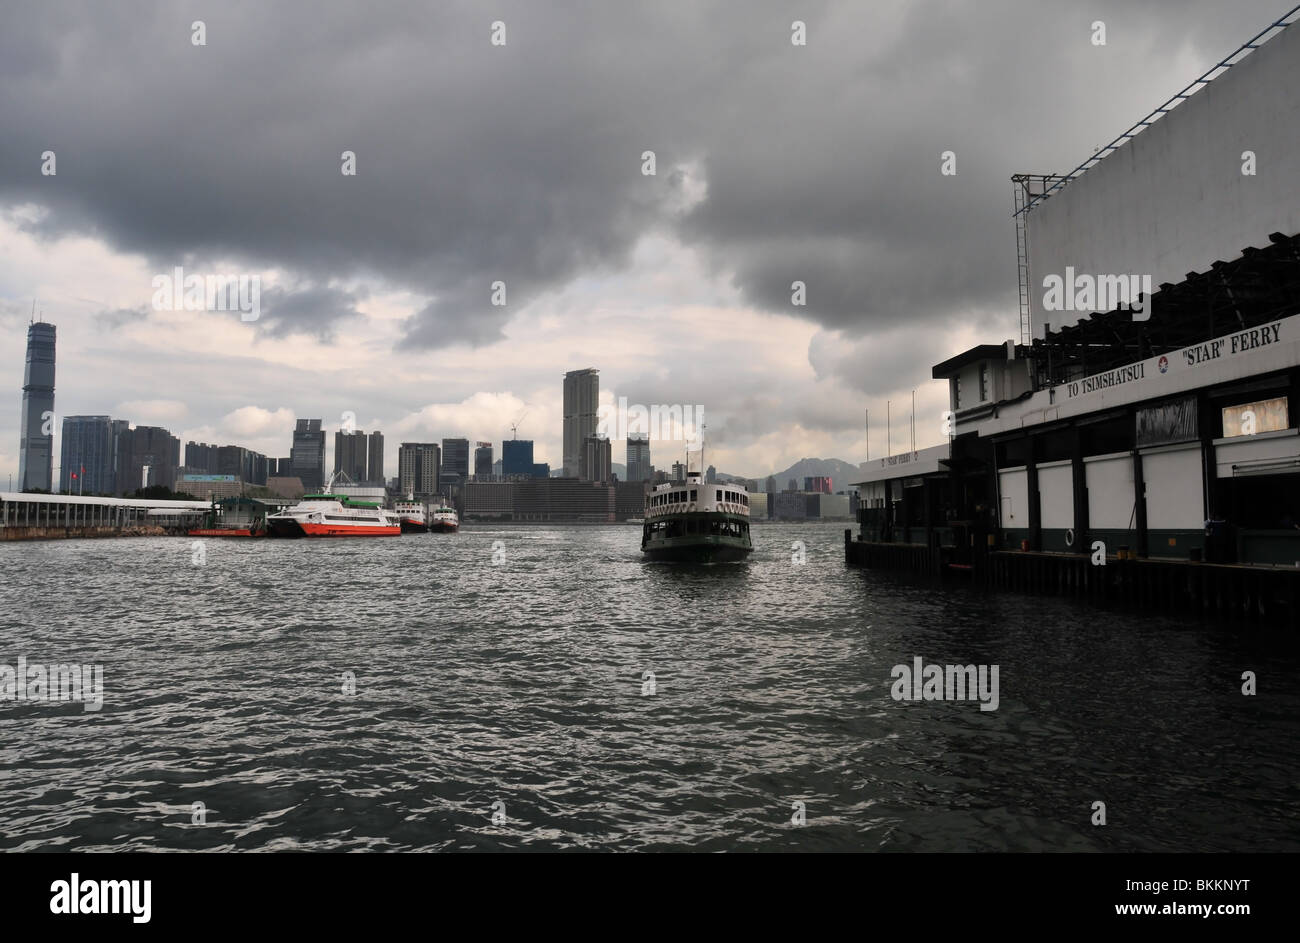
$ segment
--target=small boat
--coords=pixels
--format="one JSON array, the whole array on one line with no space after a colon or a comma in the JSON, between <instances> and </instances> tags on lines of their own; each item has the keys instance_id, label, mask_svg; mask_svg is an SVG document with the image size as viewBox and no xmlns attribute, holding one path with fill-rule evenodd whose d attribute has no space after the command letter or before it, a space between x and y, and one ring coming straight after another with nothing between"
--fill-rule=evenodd
<instances>
[{"instance_id":1,"label":"small boat","mask_svg":"<svg viewBox=\"0 0 1300 943\"><path fill-rule=\"evenodd\" d=\"M205 513L203 525L186 530L189 537L215 538L236 537L261 537L266 535L265 521L260 513L250 519L248 515L231 515L224 513L214 500L213 506Z\"/></svg>"},{"instance_id":2,"label":"small boat","mask_svg":"<svg viewBox=\"0 0 1300 943\"><path fill-rule=\"evenodd\" d=\"M454 508L444 505L432 509L429 520L428 529L435 533L457 533L459 525L458 515Z\"/></svg>"},{"instance_id":3,"label":"small boat","mask_svg":"<svg viewBox=\"0 0 1300 943\"><path fill-rule=\"evenodd\" d=\"M641 549L648 559L689 562L722 562L744 559L753 549L749 527L749 496L744 486L736 483L705 483L698 472L687 473L686 481L658 485L647 497Z\"/></svg>"},{"instance_id":4,"label":"small boat","mask_svg":"<svg viewBox=\"0 0 1300 943\"><path fill-rule=\"evenodd\" d=\"M429 529L426 517L424 504L409 498L394 504L393 510L398 516L402 533L427 533Z\"/></svg>"}]
</instances>

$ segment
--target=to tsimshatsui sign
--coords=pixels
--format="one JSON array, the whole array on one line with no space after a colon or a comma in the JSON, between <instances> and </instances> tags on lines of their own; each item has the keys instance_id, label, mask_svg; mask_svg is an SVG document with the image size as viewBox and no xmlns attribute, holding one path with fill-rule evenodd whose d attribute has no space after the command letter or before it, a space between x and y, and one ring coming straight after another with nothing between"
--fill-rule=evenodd
<instances>
[{"instance_id":1,"label":"to tsimshatsui sign","mask_svg":"<svg viewBox=\"0 0 1300 943\"><path fill-rule=\"evenodd\" d=\"M1282 333L1288 334L1287 340L1294 340L1297 317L1292 317L1269 324L1245 330L1184 348L1179 351L1115 369L1065 384L1064 389L1069 399L1126 384L1143 382L1153 375L1165 375L1172 369L1197 368L1211 362L1240 355L1283 342Z\"/></svg>"}]
</instances>

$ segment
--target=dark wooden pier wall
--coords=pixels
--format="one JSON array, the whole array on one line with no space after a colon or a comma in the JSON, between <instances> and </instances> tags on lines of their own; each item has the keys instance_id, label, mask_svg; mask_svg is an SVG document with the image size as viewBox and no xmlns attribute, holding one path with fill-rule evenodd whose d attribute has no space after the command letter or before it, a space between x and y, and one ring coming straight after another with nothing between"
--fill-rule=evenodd
<instances>
[{"instance_id":1,"label":"dark wooden pier wall","mask_svg":"<svg viewBox=\"0 0 1300 943\"><path fill-rule=\"evenodd\" d=\"M852 532L845 530L846 564L853 566L933 574L944 579L960 579L988 589L1063 596L1173 615L1183 614L1235 622L1278 624L1300 629L1300 568L1209 564L1176 560L1107 557L1105 565L1093 564L1089 554L1013 551L991 551L974 556L968 565L953 565L951 548L913 544L872 543L852 539Z\"/></svg>"}]
</instances>

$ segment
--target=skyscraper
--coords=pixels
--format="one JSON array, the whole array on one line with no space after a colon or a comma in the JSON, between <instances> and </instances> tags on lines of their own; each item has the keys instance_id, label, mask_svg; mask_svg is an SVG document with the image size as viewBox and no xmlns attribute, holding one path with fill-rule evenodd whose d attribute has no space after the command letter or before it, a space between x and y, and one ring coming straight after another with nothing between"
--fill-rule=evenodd
<instances>
[{"instance_id":1,"label":"skyscraper","mask_svg":"<svg viewBox=\"0 0 1300 943\"><path fill-rule=\"evenodd\" d=\"M353 483L359 483L369 480L367 472L367 463L368 443L366 434L362 431L348 432L340 430L335 433L335 445L333 469L335 473L344 472Z\"/></svg>"},{"instance_id":2,"label":"skyscraper","mask_svg":"<svg viewBox=\"0 0 1300 943\"><path fill-rule=\"evenodd\" d=\"M114 488L113 443L112 419L106 416L71 416L63 418L61 439L60 492L67 494L111 494Z\"/></svg>"},{"instance_id":3,"label":"skyscraper","mask_svg":"<svg viewBox=\"0 0 1300 943\"><path fill-rule=\"evenodd\" d=\"M127 463L126 484L118 482L118 490L131 493L140 488L158 486L170 489L174 488L177 469L180 464L180 441L165 428L149 426L138 426L131 430L129 459Z\"/></svg>"},{"instance_id":4,"label":"skyscraper","mask_svg":"<svg viewBox=\"0 0 1300 943\"><path fill-rule=\"evenodd\" d=\"M417 497L431 496L439 493L440 448L436 443L401 443L399 450L399 491L404 495L408 494Z\"/></svg>"},{"instance_id":5,"label":"skyscraper","mask_svg":"<svg viewBox=\"0 0 1300 943\"><path fill-rule=\"evenodd\" d=\"M324 482L325 454L325 432L321 429L322 419L298 419L293 436L290 456L293 476L300 478L307 493L318 492L322 489Z\"/></svg>"},{"instance_id":6,"label":"skyscraper","mask_svg":"<svg viewBox=\"0 0 1300 943\"><path fill-rule=\"evenodd\" d=\"M381 486L385 483L384 474L384 438L382 432L377 431L370 433L368 440L367 481Z\"/></svg>"},{"instance_id":7,"label":"skyscraper","mask_svg":"<svg viewBox=\"0 0 1300 943\"><path fill-rule=\"evenodd\" d=\"M114 420L110 421L112 440L112 455L113 477L110 493L117 495L122 495L128 479L132 434L129 420Z\"/></svg>"},{"instance_id":8,"label":"skyscraper","mask_svg":"<svg viewBox=\"0 0 1300 943\"><path fill-rule=\"evenodd\" d=\"M19 490L37 488L49 491L52 487L52 470L56 330L54 325L38 322L29 325L22 402L19 459Z\"/></svg>"},{"instance_id":9,"label":"skyscraper","mask_svg":"<svg viewBox=\"0 0 1300 943\"><path fill-rule=\"evenodd\" d=\"M641 482L649 480L652 474L650 447L648 435L640 435L632 434L627 437L626 446L626 468L627 482Z\"/></svg>"},{"instance_id":10,"label":"skyscraper","mask_svg":"<svg viewBox=\"0 0 1300 943\"><path fill-rule=\"evenodd\" d=\"M580 463L579 476L582 480L604 483L612 481L611 460L611 443L607 437L591 435L585 439Z\"/></svg>"},{"instance_id":11,"label":"skyscraper","mask_svg":"<svg viewBox=\"0 0 1300 943\"><path fill-rule=\"evenodd\" d=\"M218 474L219 460L217 446L189 441L185 445L184 466L192 472L213 475Z\"/></svg>"},{"instance_id":12,"label":"skyscraper","mask_svg":"<svg viewBox=\"0 0 1300 943\"><path fill-rule=\"evenodd\" d=\"M563 461L565 477L580 477L580 467L585 439L596 434L599 399L599 376L596 368L566 372L563 387Z\"/></svg>"},{"instance_id":13,"label":"skyscraper","mask_svg":"<svg viewBox=\"0 0 1300 943\"><path fill-rule=\"evenodd\" d=\"M442 443L442 462L439 477L439 484L459 483L469 476L469 440L462 438L443 438Z\"/></svg>"},{"instance_id":14,"label":"skyscraper","mask_svg":"<svg viewBox=\"0 0 1300 943\"><path fill-rule=\"evenodd\" d=\"M534 444L532 440L524 440L512 439L503 442L502 457L502 475L507 476L532 476L534 461Z\"/></svg>"},{"instance_id":15,"label":"skyscraper","mask_svg":"<svg viewBox=\"0 0 1300 943\"><path fill-rule=\"evenodd\" d=\"M477 442L474 457L474 477L490 477L493 473L492 469L493 463L493 450L491 442Z\"/></svg>"}]
</instances>

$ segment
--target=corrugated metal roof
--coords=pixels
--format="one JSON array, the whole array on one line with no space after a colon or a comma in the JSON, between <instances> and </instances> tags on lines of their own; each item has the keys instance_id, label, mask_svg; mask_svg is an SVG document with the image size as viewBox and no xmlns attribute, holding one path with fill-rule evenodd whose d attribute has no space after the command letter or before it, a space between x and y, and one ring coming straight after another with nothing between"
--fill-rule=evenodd
<instances>
[{"instance_id":1,"label":"corrugated metal roof","mask_svg":"<svg viewBox=\"0 0 1300 943\"><path fill-rule=\"evenodd\" d=\"M111 498L74 495L0 492L0 500L9 503L37 503L144 508L171 508L206 509L210 507L210 502L204 501Z\"/></svg>"}]
</instances>

